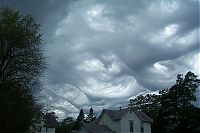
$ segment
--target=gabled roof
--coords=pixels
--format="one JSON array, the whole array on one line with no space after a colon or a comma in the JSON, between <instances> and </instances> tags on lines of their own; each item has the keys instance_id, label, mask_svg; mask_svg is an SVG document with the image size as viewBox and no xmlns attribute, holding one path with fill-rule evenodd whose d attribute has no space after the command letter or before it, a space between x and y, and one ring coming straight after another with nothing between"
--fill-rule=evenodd
<instances>
[{"instance_id":1,"label":"gabled roof","mask_svg":"<svg viewBox=\"0 0 200 133\"><path fill-rule=\"evenodd\" d=\"M134 110L136 111L134 111L139 118L144 122L148 122L153 123L153 120L148 116L144 113L145 112Z\"/></svg>"},{"instance_id":2,"label":"gabled roof","mask_svg":"<svg viewBox=\"0 0 200 133\"><path fill-rule=\"evenodd\" d=\"M109 128L109 127L105 125L95 124L84 123L82 128L85 128L86 131L90 133L90 132L93 133L116 133L114 131Z\"/></svg>"},{"instance_id":3,"label":"gabled roof","mask_svg":"<svg viewBox=\"0 0 200 133\"><path fill-rule=\"evenodd\" d=\"M121 120L121 119L126 112L130 111L130 108L126 108L119 110L115 110L103 109L103 110L100 116L99 117L100 120L101 118L104 113L108 114L108 115L111 119L115 121L120 120ZM132 108L132 111L142 120L140 121L152 123L153 121L151 118L141 111L139 111L134 108Z\"/></svg>"}]
</instances>

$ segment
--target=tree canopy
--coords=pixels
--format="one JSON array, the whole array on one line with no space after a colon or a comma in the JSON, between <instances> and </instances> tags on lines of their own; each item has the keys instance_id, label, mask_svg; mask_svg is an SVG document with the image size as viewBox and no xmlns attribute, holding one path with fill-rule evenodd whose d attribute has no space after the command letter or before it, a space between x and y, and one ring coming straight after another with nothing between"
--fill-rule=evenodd
<instances>
[{"instance_id":1,"label":"tree canopy","mask_svg":"<svg viewBox=\"0 0 200 133\"><path fill-rule=\"evenodd\" d=\"M89 113L89 115L88 113L84 121L85 123L89 123L95 120L96 119L96 115L94 113L93 108L90 108Z\"/></svg>"},{"instance_id":2,"label":"tree canopy","mask_svg":"<svg viewBox=\"0 0 200 133\"><path fill-rule=\"evenodd\" d=\"M194 106L193 103L196 99L196 94L195 94L198 88L200 81L194 73L190 72L188 72L185 76L178 74L177 77L176 83L171 87L167 89L159 91L159 95L154 94L140 95L135 99L131 99L129 105L130 107L134 107L143 111L147 114L152 118L153 118L154 122L152 126L153 130L153 132L166 133L188 132L192 132L195 133L200 132L200 110L199 108Z\"/></svg>"},{"instance_id":3,"label":"tree canopy","mask_svg":"<svg viewBox=\"0 0 200 133\"><path fill-rule=\"evenodd\" d=\"M41 73L43 72L46 66L45 59L43 55L43 51L41 43L41 35L39 31L39 26L30 15L23 16L18 12L6 7L1 7L0 10L0 83L13 82L20 84L21 87L28 89L38 89L40 82Z\"/></svg>"},{"instance_id":4,"label":"tree canopy","mask_svg":"<svg viewBox=\"0 0 200 133\"><path fill-rule=\"evenodd\" d=\"M73 117L68 117L60 122L59 121L59 125L56 129L56 133L71 133L73 129L74 130L79 130L83 124L84 123L89 123L95 120L96 118L96 116L93 110L93 108L90 108L89 112L88 114L84 114L83 109L81 109L76 119L72 118Z\"/></svg>"},{"instance_id":5,"label":"tree canopy","mask_svg":"<svg viewBox=\"0 0 200 133\"><path fill-rule=\"evenodd\" d=\"M0 119L0 132L4 132L21 133L26 132L32 123L36 113L39 109L34 93L40 88L40 81L43 73L46 67L46 63L45 58L43 54L43 49L41 43L41 35L39 30L39 26L30 15L22 15L17 11L11 9L7 7L1 7L0 10Z\"/></svg>"},{"instance_id":6,"label":"tree canopy","mask_svg":"<svg viewBox=\"0 0 200 133\"><path fill-rule=\"evenodd\" d=\"M57 128L56 129L56 133L71 133L72 129L73 131L75 121L73 117L68 117L63 120L64 121L59 122L59 124Z\"/></svg>"},{"instance_id":7,"label":"tree canopy","mask_svg":"<svg viewBox=\"0 0 200 133\"><path fill-rule=\"evenodd\" d=\"M85 118L84 114L83 109L81 109L75 121L74 126L75 131L76 130L80 129L83 123Z\"/></svg>"}]
</instances>

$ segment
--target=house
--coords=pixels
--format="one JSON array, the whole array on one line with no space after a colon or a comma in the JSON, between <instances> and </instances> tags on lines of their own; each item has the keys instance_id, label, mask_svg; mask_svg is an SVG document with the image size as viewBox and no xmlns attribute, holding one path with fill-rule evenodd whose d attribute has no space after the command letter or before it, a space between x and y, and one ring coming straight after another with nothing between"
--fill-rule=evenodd
<instances>
[{"instance_id":1,"label":"house","mask_svg":"<svg viewBox=\"0 0 200 133\"><path fill-rule=\"evenodd\" d=\"M151 118L141 111L137 110L134 108L126 108L122 109L120 108L119 110L115 110L103 109L99 117L95 123L96 125L94 126L101 125L101 126L103 125L107 127L102 127L102 129L104 128L110 128L110 131L114 131L116 133L151 133L151 124L153 121ZM90 124L91 125L83 125L83 126L79 132L82 133L96 133L99 131L95 130L84 130L87 129L93 128L94 125ZM102 133L106 133L107 132L103 130ZM107 130L109 129L105 129Z\"/></svg>"},{"instance_id":2,"label":"house","mask_svg":"<svg viewBox=\"0 0 200 133\"><path fill-rule=\"evenodd\" d=\"M110 129L107 125L104 125L92 123L84 123L80 130L79 129L79 133L116 133L114 131Z\"/></svg>"},{"instance_id":3,"label":"house","mask_svg":"<svg viewBox=\"0 0 200 133\"><path fill-rule=\"evenodd\" d=\"M55 128L57 127L58 123L56 119L55 114L54 112L50 113L47 113L44 117L45 122L43 127L43 131L44 130L46 131L43 133L55 133Z\"/></svg>"},{"instance_id":4,"label":"house","mask_svg":"<svg viewBox=\"0 0 200 133\"><path fill-rule=\"evenodd\" d=\"M57 119L56 121L55 113L53 112L51 113L47 113L46 115L42 114L40 117L42 118L38 119L34 124L33 123L30 129L30 132L33 133L55 133L55 129L58 124Z\"/></svg>"}]
</instances>

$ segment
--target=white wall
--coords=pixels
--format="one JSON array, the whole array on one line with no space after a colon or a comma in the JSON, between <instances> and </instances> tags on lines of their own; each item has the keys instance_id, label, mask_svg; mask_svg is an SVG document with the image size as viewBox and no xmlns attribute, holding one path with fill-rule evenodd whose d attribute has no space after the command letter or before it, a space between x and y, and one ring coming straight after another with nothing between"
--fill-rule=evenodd
<instances>
[{"instance_id":1,"label":"white wall","mask_svg":"<svg viewBox=\"0 0 200 133\"><path fill-rule=\"evenodd\" d=\"M121 120L121 133L130 133L130 128L129 124L130 126L129 122L130 120L133 121L133 128L134 132L132 133L140 133L140 123L141 121L134 112L130 113L130 111L127 111L127 113L123 115L122 119Z\"/></svg>"},{"instance_id":2,"label":"white wall","mask_svg":"<svg viewBox=\"0 0 200 133\"><path fill-rule=\"evenodd\" d=\"M99 122L99 124L106 125L111 129L117 133L122 133L119 131L121 131L120 127L121 129L120 125L120 121L113 121L105 112Z\"/></svg>"}]
</instances>

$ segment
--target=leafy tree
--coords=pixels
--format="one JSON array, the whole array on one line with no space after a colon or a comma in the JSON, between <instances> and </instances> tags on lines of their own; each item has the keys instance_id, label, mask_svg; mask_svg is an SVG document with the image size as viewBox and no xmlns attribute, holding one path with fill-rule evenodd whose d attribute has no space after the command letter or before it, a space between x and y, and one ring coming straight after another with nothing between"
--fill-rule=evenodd
<instances>
[{"instance_id":1,"label":"leafy tree","mask_svg":"<svg viewBox=\"0 0 200 133\"><path fill-rule=\"evenodd\" d=\"M84 121L85 123L89 123L95 120L96 118L96 117L93 111L93 108L90 108L89 113Z\"/></svg>"},{"instance_id":2,"label":"leafy tree","mask_svg":"<svg viewBox=\"0 0 200 133\"><path fill-rule=\"evenodd\" d=\"M0 126L0 132L5 133L21 133L26 132L29 127L32 123L35 116L35 112L39 111L38 110L38 107L32 94L31 94L27 91L21 88L22 87L12 83L6 84L7 85L3 84L5 85L0 84Z\"/></svg>"},{"instance_id":3,"label":"leafy tree","mask_svg":"<svg viewBox=\"0 0 200 133\"><path fill-rule=\"evenodd\" d=\"M84 121L84 117L85 119L83 109L81 109L79 115L78 115L74 125L74 129L76 130L80 129L80 128L82 125Z\"/></svg>"},{"instance_id":4,"label":"leafy tree","mask_svg":"<svg viewBox=\"0 0 200 133\"><path fill-rule=\"evenodd\" d=\"M56 133L71 133L71 132L73 129L75 121L73 117L67 117L67 118L60 122L59 123L58 127L56 129Z\"/></svg>"},{"instance_id":5,"label":"leafy tree","mask_svg":"<svg viewBox=\"0 0 200 133\"><path fill-rule=\"evenodd\" d=\"M23 16L19 14L19 12L6 7L1 7L0 10L0 83L5 83L9 81L15 82L24 88L29 89L38 89L40 82L41 73L43 72L46 66L45 59L41 45L41 35L39 32L39 25L35 23L33 18L29 15Z\"/></svg>"},{"instance_id":6,"label":"leafy tree","mask_svg":"<svg viewBox=\"0 0 200 133\"><path fill-rule=\"evenodd\" d=\"M0 126L0 132L4 132L21 133L26 132L29 127L32 123L34 119L36 113L39 109L34 94L39 89L41 84L40 79L44 70L46 66L45 59L41 45L41 35L39 32L39 25L35 23L34 19L29 15L23 16L18 12L6 7L1 7L0 10Z\"/></svg>"},{"instance_id":7,"label":"leafy tree","mask_svg":"<svg viewBox=\"0 0 200 133\"><path fill-rule=\"evenodd\" d=\"M135 99L131 99L129 105L131 107L135 107L142 110L152 118L153 118L154 122L152 126L153 126L153 132L168 133L168 132L172 133L181 132L191 132L195 133L200 132L200 109L196 107L191 103L195 101L196 101L196 96L195 94L200 82L200 81L194 73L190 72L188 72L184 77L178 73L177 78L175 85L174 85L168 89L159 91L159 95L154 95L148 94L145 96L141 95L139 96Z\"/></svg>"}]
</instances>

